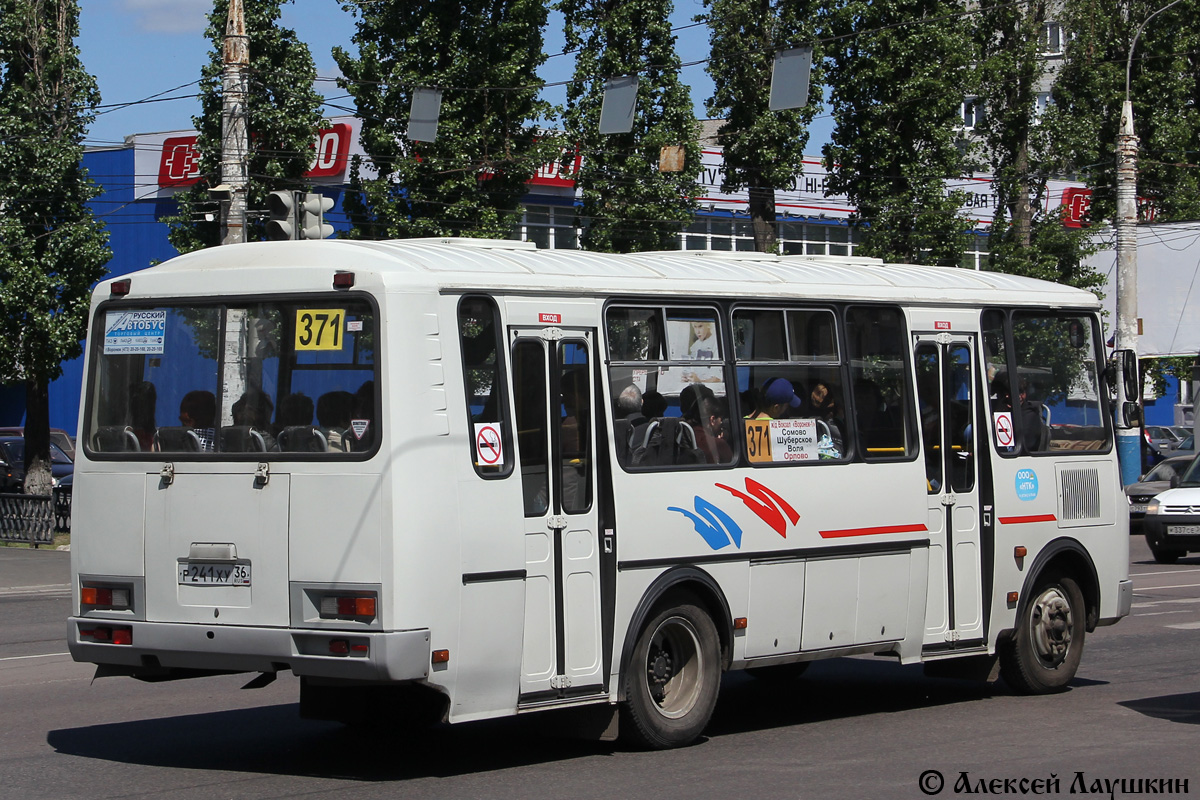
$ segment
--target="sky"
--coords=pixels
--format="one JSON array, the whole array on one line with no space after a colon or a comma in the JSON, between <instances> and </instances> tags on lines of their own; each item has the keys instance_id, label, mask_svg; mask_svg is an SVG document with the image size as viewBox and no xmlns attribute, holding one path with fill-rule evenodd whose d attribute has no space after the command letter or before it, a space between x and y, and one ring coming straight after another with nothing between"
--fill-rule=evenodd
<instances>
[{"instance_id":1,"label":"sky","mask_svg":"<svg viewBox=\"0 0 1200 800\"><path fill-rule=\"evenodd\" d=\"M213 0L81 0L79 47L85 68L97 78L102 97L100 112L85 141L88 146L118 145L130 134L192 129L191 117L200 112L195 85L211 45L204 37L205 14L213 8ZM283 24L295 30L299 38L310 46L320 78L333 78L339 74L330 52L334 46L353 47L354 18L334 0L296 0L283 6ZM687 27L703 9L702 0L676 0L672 20L678 31L678 50L683 63L702 60L708 55L707 29L702 26ZM703 104L713 88L702 64L683 68L683 81L691 86L696 115L706 117ZM568 79L573 67L573 57L560 55L549 59L540 74L547 84ZM547 53L562 53L561 17L553 14L545 36ZM317 88L336 104L353 107L352 101L330 81L320 81ZM561 88L550 88L544 96L552 102L561 103L566 95ZM331 108L325 114L336 115L347 112ZM815 131L810 147L818 142Z\"/></svg>"}]
</instances>

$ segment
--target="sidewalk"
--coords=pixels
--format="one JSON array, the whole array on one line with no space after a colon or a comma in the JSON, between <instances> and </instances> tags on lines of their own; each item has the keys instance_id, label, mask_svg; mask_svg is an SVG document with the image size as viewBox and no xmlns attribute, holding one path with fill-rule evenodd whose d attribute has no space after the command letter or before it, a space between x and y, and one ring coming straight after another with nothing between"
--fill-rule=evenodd
<instances>
[{"instance_id":1,"label":"sidewalk","mask_svg":"<svg viewBox=\"0 0 1200 800\"><path fill-rule=\"evenodd\" d=\"M32 549L0 547L0 594L38 593L69 589L70 583L70 552L50 549Z\"/></svg>"}]
</instances>

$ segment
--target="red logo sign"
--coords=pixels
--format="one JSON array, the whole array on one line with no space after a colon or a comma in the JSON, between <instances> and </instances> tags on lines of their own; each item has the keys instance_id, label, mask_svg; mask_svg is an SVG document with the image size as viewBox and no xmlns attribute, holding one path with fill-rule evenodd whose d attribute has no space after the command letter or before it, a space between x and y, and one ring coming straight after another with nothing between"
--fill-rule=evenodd
<instances>
[{"instance_id":1,"label":"red logo sign","mask_svg":"<svg viewBox=\"0 0 1200 800\"><path fill-rule=\"evenodd\" d=\"M1061 201L1062 209L1061 213L1064 227L1079 228L1083 226L1090 208L1092 193L1090 189L1078 188L1066 188L1063 192Z\"/></svg>"},{"instance_id":2,"label":"red logo sign","mask_svg":"<svg viewBox=\"0 0 1200 800\"><path fill-rule=\"evenodd\" d=\"M948 321L935 321L934 326L934 330L951 330L951 323Z\"/></svg>"},{"instance_id":3,"label":"red logo sign","mask_svg":"<svg viewBox=\"0 0 1200 800\"><path fill-rule=\"evenodd\" d=\"M561 315L554 313L539 313L538 318L539 322L549 324L561 324Z\"/></svg>"},{"instance_id":4,"label":"red logo sign","mask_svg":"<svg viewBox=\"0 0 1200 800\"><path fill-rule=\"evenodd\" d=\"M334 177L343 175L347 165L352 129L350 125L345 123L338 123L327 129L319 131L314 144L315 155L304 177L313 178Z\"/></svg>"},{"instance_id":5,"label":"red logo sign","mask_svg":"<svg viewBox=\"0 0 1200 800\"><path fill-rule=\"evenodd\" d=\"M195 146L197 136L168 137L163 143L160 162L158 183L160 187L175 187L186 186L196 183L200 177L199 154Z\"/></svg>"},{"instance_id":6,"label":"red logo sign","mask_svg":"<svg viewBox=\"0 0 1200 800\"><path fill-rule=\"evenodd\" d=\"M163 188L190 186L200 180L200 154L196 146L197 137L193 135L168 138L164 141L161 152L158 185ZM351 126L345 123L337 123L330 128L318 131L313 147L314 156L309 169L304 176L308 178L323 178L340 177L345 173L349 158L350 141L353 134Z\"/></svg>"},{"instance_id":7,"label":"red logo sign","mask_svg":"<svg viewBox=\"0 0 1200 800\"><path fill-rule=\"evenodd\" d=\"M565 176L577 173L582 163L582 157L581 152L577 149L564 149L559 159L548 163L541 166L535 175L528 183L532 185L574 187L574 182L573 178Z\"/></svg>"}]
</instances>

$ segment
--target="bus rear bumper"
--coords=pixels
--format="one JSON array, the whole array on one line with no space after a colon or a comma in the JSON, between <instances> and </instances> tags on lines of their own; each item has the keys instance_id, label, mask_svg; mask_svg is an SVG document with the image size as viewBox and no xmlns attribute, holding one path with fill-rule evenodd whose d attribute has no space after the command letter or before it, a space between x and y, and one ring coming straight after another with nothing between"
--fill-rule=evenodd
<instances>
[{"instance_id":1,"label":"bus rear bumper","mask_svg":"<svg viewBox=\"0 0 1200 800\"><path fill-rule=\"evenodd\" d=\"M170 672L272 672L287 670L301 676L390 682L420 680L428 677L430 666L430 632L426 629L385 632L357 632L285 628L218 626L72 617L68 621L68 646L74 660L121 668L113 673L153 679L171 677Z\"/></svg>"}]
</instances>

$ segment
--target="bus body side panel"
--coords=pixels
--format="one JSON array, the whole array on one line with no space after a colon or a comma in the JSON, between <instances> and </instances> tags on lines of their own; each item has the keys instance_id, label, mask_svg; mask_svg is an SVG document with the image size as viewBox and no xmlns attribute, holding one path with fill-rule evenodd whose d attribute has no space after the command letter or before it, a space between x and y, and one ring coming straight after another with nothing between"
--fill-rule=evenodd
<instances>
[{"instance_id":1,"label":"bus body side panel","mask_svg":"<svg viewBox=\"0 0 1200 800\"><path fill-rule=\"evenodd\" d=\"M618 469L614 475L619 560L617 632L619 636L655 576L675 565L695 565L719 579L734 617L747 617L747 627L735 633L732 661L735 668L807 654L838 655L848 652L895 651L908 661L920 658L928 568L922 465L915 461L887 464L820 464L774 468L633 473ZM746 493L747 480L763 484L799 512L799 521L780 532L724 486ZM702 515L709 503L733 522L723 528ZM615 642L614 651L618 660L624 643ZM861 502L865 491L871 502Z\"/></svg>"}]
</instances>

